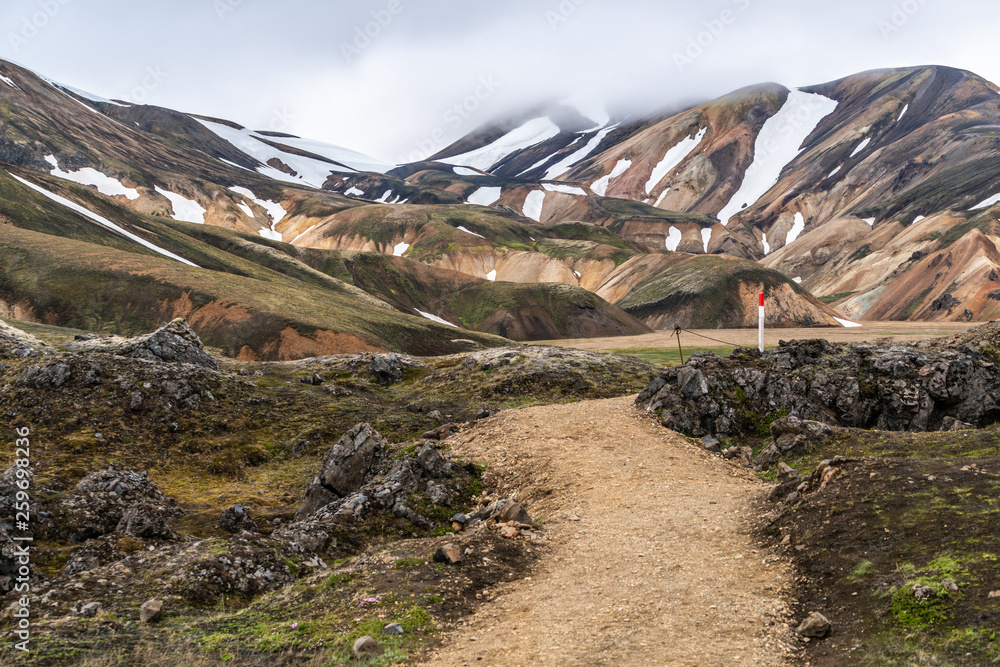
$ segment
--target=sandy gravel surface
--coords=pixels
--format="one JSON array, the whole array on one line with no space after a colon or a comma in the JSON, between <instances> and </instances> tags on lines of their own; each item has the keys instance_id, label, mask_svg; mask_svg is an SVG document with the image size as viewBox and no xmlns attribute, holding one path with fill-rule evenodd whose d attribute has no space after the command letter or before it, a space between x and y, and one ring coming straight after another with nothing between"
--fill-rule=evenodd
<instances>
[{"instance_id":1,"label":"sandy gravel surface","mask_svg":"<svg viewBox=\"0 0 1000 667\"><path fill-rule=\"evenodd\" d=\"M982 323L929 322L865 322L861 328L806 328L766 329L765 334L765 346L776 346L780 340L823 338L833 342L864 342L886 337L899 341L916 341L931 338L956 335ZM671 331L657 331L651 334L632 336L548 341L543 344L598 351L607 351L621 349L676 348L676 338ZM682 332L682 342L684 346L716 346L720 344L694 334L699 334L730 343L745 346L755 346L759 343L757 329L738 329L691 330L695 333Z\"/></svg>"},{"instance_id":2,"label":"sandy gravel surface","mask_svg":"<svg viewBox=\"0 0 1000 667\"><path fill-rule=\"evenodd\" d=\"M630 397L508 411L482 422L450 441L456 452L486 462L514 487L534 518L541 520L549 546L531 578L508 584L466 624L447 632L444 647L424 663L430 665L783 665L795 647L784 600L791 574L779 558L756 546L748 532L759 516L755 509L764 485L751 475L701 451L691 440L665 429L633 407Z\"/></svg>"}]
</instances>

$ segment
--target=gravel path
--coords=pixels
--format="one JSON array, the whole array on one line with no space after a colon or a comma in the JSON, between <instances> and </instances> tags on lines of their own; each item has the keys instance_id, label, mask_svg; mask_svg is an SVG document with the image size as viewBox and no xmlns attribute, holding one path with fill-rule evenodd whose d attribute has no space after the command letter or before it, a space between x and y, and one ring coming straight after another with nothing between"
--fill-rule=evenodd
<instances>
[{"instance_id":1,"label":"gravel path","mask_svg":"<svg viewBox=\"0 0 1000 667\"><path fill-rule=\"evenodd\" d=\"M548 406L505 412L462 433L451 443L457 453L490 463L542 524L549 547L532 576L495 591L495 598L465 624L446 633L444 647L428 659L427 665L783 665L797 643L790 635L783 593L791 575L779 559L758 548L748 534L763 485L753 476L701 451L691 440L667 430L633 407L631 398L623 398Z\"/></svg>"}]
</instances>

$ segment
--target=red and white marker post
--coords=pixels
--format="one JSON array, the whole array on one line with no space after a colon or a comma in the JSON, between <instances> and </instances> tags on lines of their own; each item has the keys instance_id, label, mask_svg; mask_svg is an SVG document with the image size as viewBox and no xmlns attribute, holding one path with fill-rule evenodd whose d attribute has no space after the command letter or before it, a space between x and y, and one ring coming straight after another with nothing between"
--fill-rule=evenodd
<instances>
[{"instance_id":1,"label":"red and white marker post","mask_svg":"<svg viewBox=\"0 0 1000 667\"><path fill-rule=\"evenodd\" d=\"M759 349L762 354L764 351L764 335L765 313L765 293L761 292L759 295Z\"/></svg>"}]
</instances>

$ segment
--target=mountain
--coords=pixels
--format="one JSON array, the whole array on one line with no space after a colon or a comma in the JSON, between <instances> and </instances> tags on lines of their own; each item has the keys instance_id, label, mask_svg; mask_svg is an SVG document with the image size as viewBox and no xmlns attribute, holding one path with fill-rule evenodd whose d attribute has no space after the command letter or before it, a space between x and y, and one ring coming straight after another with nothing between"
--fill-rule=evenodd
<instances>
[{"instance_id":1,"label":"mountain","mask_svg":"<svg viewBox=\"0 0 1000 667\"><path fill-rule=\"evenodd\" d=\"M690 228L672 250L695 251L711 217L664 210L625 199L594 196L591 188L497 176L475 145L518 130L487 129L466 139L479 169L436 161L392 166L351 150L272 131L254 131L230 121L101 98L57 82L15 64L0 62L0 312L20 319L91 331L133 334L175 317L186 317L207 343L234 357L267 360L376 349L428 354L503 343L501 336L521 340L646 333L651 326L744 324L758 290L780 290L785 296L769 314L772 325L837 324L837 313L774 270L747 265L737 257L699 258L649 246L664 222ZM581 132L589 146L609 119L559 105L549 111L560 134ZM534 135L508 145L527 162ZM677 279L699 271L713 272L713 281ZM708 308L692 308L699 299L721 300ZM683 282L683 298L668 293Z\"/></svg>"},{"instance_id":2,"label":"mountain","mask_svg":"<svg viewBox=\"0 0 1000 667\"><path fill-rule=\"evenodd\" d=\"M496 201L546 223L571 217L608 226L630 241L692 253L723 253L756 261L795 279L854 319L990 319L1000 316L1000 299L988 296L997 285L995 219L989 212L1000 200L1000 96L995 85L970 72L944 67L916 67L866 72L829 83L792 90L777 84L754 85L682 112L667 112L637 121L614 120L576 134L568 128L539 133L537 143L522 148L513 140L550 125L537 113L502 135L503 125L481 130L434 157L447 163L489 155L495 162L478 168L501 179L528 179L536 182L504 184ZM668 212L661 221L652 210Z\"/></svg>"},{"instance_id":3,"label":"mountain","mask_svg":"<svg viewBox=\"0 0 1000 667\"><path fill-rule=\"evenodd\" d=\"M969 72L939 66L878 70L795 90L773 83L751 86L687 109L672 108L646 117L613 116L567 103L545 105L482 127L424 162L394 166L346 148L271 131L255 131L226 120L108 100L68 87L11 63L0 63L0 222L27 233L4 233L0 299L4 312L64 326L135 333L168 316L186 316L210 345L247 358L275 358L353 350L450 351L485 333L525 340L644 333L651 328L752 326L757 292L768 292L770 326L837 326L864 319L979 320L1000 317L1000 193L1000 93L995 85ZM27 281L17 266L60 265L62 279ZM152 279L158 299L137 299L131 291ZM259 336L233 322L258 322Z\"/></svg>"}]
</instances>

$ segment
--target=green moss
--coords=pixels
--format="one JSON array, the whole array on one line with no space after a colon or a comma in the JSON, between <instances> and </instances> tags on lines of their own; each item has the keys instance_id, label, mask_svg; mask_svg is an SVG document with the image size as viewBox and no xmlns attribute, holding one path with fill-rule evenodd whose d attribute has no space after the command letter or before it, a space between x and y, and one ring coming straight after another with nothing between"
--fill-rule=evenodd
<instances>
[{"instance_id":1,"label":"green moss","mask_svg":"<svg viewBox=\"0 0 1000 667\"><path fill-rule=\"evenodd\" d=\"M909 318L914 313L922 306L927 296L932 292L934 288L933 286L926 289L908 303L903 312L903 319Z\"/></svg>"},{"instance_id":2,"label":"green moss","mask_svg":"<svg viewBox=\"0 0 1000 667\"><path fill-rule=\"evenodd\" d=\"M932 628L941 629L949 623L954 615L948 604L949 592L937 581L924 577L919 577L907 581L891 595L891 614L897 626L906 631L922 631ZM919 599L914 595L913 586L922 586L932 589L933 593L926 599Z\"/></svg>"},{"instance_id":3,"label":"green moss","mask_svg":"<svg viewBox=\"0 0 1000 667\"><path fill-rule=\"evenodd\" d=\"M789 412L787 408L782 408L775 412L763 415L754 408L742 387L736 387L735 392L736 402L734 410L740 432L749 435L765 438L770 436L770 427L773 422L783 417L788 416Z\"/></svg>"},{"instance_id":4,"label":"green moss","mask_svg":"<svg viewBox=\"0 0 1000 667\"><path fill-rule=\"evenodd\" d=\"M694 223L704 227L714 226L718 222L707 215L682 213L657 208L641 202L627 199L609 198L605 197L596 199L601 209L614 216L620 221L629 220L640 220L669 222L677 224Z\"/></svg>"},{"instance_id":5,"label":"green moss","mask_svg":"<svg viewBox=\"0 0 1000 667\"><path fill-rule=\"evenodd\" d=\"M817 297L820 301L826 304L834 303L834 302L850 297L857 292L844 292L835 294Z\"/></svg>"}]
</instances>

